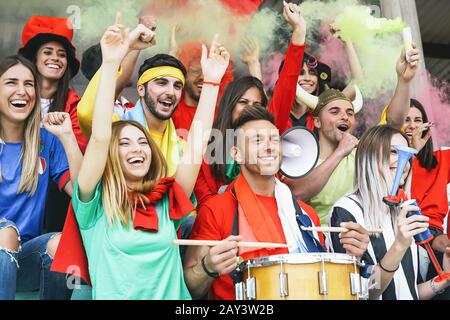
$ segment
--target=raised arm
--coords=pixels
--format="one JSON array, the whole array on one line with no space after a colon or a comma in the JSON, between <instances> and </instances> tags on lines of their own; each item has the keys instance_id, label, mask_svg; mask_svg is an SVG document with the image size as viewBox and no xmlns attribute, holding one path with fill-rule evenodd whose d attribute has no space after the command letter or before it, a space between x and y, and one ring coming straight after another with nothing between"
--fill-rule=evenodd
<instances>
[{"instance_id":1,"label":"raised arm","mask_svg":"<svg viewBox=\"0 0 450 320\"><path fill-rule=\"evenodd\" d=\"M156 43L156 36L154 32L142 24L139 24L134 30L129 33L129 48L126 56L123 60L123 68L120 72L116 70L113 78L120 79L124 82L127 77L121 78L124 73L131 72L134 67L133 60L137 58L136 53ZM85 135L85 136L89 138L91 134L94 108L95 101L99 86L103 65L96 73L89 83L77 107L78 119L80 127ZM114 97L116 97L119 90L122 91L118 86L117 81L116 81ZM113 121L117 121L121 119L116 115L112 115Z\"/></svg>"},{"instance_id":2,"label":"raised arm","mask_svg":"<svg viewBox=\"0 0 450 320\"><path fill-rule=\"evenodd\" d=\"M177 35L181 29L180 25L178 24L177 24L173 26L171 30L170 49L168 53L170 55L176 58L178 58L180 52L180 48L177 41Z\"/></svg>"},{"instance_id":3,"label":"raised arm","mask_svg":"<svg viewBox=\"0 0 450 320\"><path fill-rule=\"evenodd\" d=\"M397 84L394 95L389 104L387 110L387 123L394 127L401 129L402 128L410 107L411 91L411 83L418 69L420 56L415 44L412 45L414 49L409 52L408 51L409 59L407 59L406 55L404 48L396 65L397 79Z\"/></svg>"},{"instance_id":4,"label":"raised arm","mask_svg":"<svg viewBox=\"0 0 450 320\"><path fill-rule=\"evenodd\" d=\"M175 177L184 190L186 194L190 195L194 188L202 161L203 156L207 146L214 118L214 112L217 100L221 80L228 66L230 59L230 55L226 49L217 42L218 35L216 35L212 43L209 54L206 47L203 45L201 63L204 77L203 86L199 102L187 140L187 145L186 150L177 169Z\"/></svg>"},{"instance_id":5,"label":"raised arm","mask_svg":"<svg viewBox=\"0 0 450 320\"><path fill-rule=\"evenodd\" d=\"M356 51L352 42L344 41L345 46L350 66L352 77L357 83L364 83L364 76L362 68ZM355 93L354 85L350 82L342 92L349 97L355 97L356 91Z\"/></svg>"},{"instance_id":6,"label":"raised arm","mask_svg":"<svg viewBox=\"0 0 450 320\"><path fill-rule=\"evenodd\" d=\"M120 76L117 81L115 95L117 99L120 96L123 90L127 87L130 82L138 60L140 54L142 49L139 48L134 48L126 55L121 64L122 72ZM130 37L133 38L137 38L138 36L134 36L132 32L139 33L140 40L148 41L155 45L156 38L154 33L157 27L156 18L150 15L146 15L139 17L139 23L137 27L131 32ZM153 34L153 39L144 39L148 36L152 37ZM146 47L144 41L143 43L143 49L147 48ZM148 31L151 31L152 33L148 35Z\"/></svg>"},{"instance_id":7,"label":"raised arm","mask_svg":"<svg viewBox=\"0 0 450 320\"><path fill-rule=\"evenodd\" d=\"M297 5L291 3L285 5L283 11L284 18L289 24L293 31L290 44L286 54L284 65L274 90L273 96L269 104L268 109L274 115L276 124L281 134L288 128L288 123L292 107L294 103L296 95L298 78L301 71L304 52L305 48L306 26L306 22L299 12L299 9Z\"/></svg>"},{"instance_id":8,"label":"raised arm","mask_svg":"<svg viewBox=\"0 0 450 320\"><path fill-rule=\"evenodd\" d=\"M354 46L352 42L343 40L340 36L336 35L337 32L340 31L335 24L330 24L330 32L339 39L343 42L347 54L348 60L350 67L352 78L354 80L358 83L362 83L364 80L364 74L357 54ZM355 93L354 85L350 82L343 91L345 95L352 98L355 97L356 91Z\"/></svg>"},{"instance_id":9,"label":"raised arm","mask_svg":"<svg viewBox=\"0 0 450 320\"><path fill-rule=\"evenodd\" d=\"M116 75L122 60L128 51L129 47L128 34L128 30L125 30L121 24L121 15L117 14L115 25L109 27L103 36L101 41L103 62L99 79L100 80L95 101L95 106L93 111L92 128L92 132L85 155L83 160L78 179L80 195L80 199L84 202L89 202L92 198L96 187L103 174L107 159L111 133L113 108L115 99Z\"/></svg>"}]
</instances>

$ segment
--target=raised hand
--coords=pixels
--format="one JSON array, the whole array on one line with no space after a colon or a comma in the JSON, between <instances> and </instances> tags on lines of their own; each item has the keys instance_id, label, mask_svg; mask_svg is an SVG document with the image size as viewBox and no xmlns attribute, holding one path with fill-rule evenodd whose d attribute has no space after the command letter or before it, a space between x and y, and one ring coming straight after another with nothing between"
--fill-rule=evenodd
<instances>
[{"instance_id":1,"label":"raised hand","mask_svg":"<svg viewBox=\"0 0 450 320\"><path fill-rule=\"evenodd\" d=\"M224 243L210 248L209 253L205 259L205 265L210 272L215 272L221 275L225 275L230 273L235 270L238 264L237 253L238 255L238 242L242 240L242 236L231 236L225 239Z\"/></svg>"},{"instance_id":2,"label":"raised hand","mask_svg":"<svg viewBox=\"0 0 450 320\"><path fill-rule=\"evenodd\" d=\"M130 32L128 37L129 45L130 50L143 50L147 48L156 44L156 35L154 31L142 24L139 24L135 29Z\"/></svg>"},{"instance_id":3,"label":"raised hand","mask_svg":"<svg viewBox=\"0 0 450 320\"><path fill-rule=\"evenodd\" d=\"M213 39L209 52L205 45L202 45L202 53L201 64L205 82L209 82L220 83L222 78L226 71L228 67L230 59L230 55L226 48L219 43L218 40L219 35L217 33Z\"/></svg>"},{"instance_id":4,"label":"raised hand","mask_svg":"<svg viewBox=\"0 0 450 320\"><path fill-rule=\"evenodd\" d=\"M285 19L294 31L295 30L299 29L304 35L306 32L306 23L303 17L300 13L300 11L299 6L293 3L286 3L285 1L283 11L283 15Z\"/></svg>"},{"instance_id":5,"label":"raised hand","mask_svg":"<svg viewBox=\"0 0 450 320\"><path fill-rule=\"evenodd\" d=\"M43 122L44 128L49 132L61 139L63 137L72 135L73 133L72 125L69 113L61 112L53 112L47 113L44 117Z\"/></svg>"},{"instance_id":6,"label":"raised hand","mask_svg":"<svg viewBox=\"0 0 450 320\"><path fill-rule=\"evenodd\" d=\"M101 44L102 52L103 63L111 63L120 64L123 59L128 52L129 48L129 40L128 38L129 30L124 28L122 24L122 16L119 11L116 16L116 20L113 26L108 27L101 40Z\"/></svg>"},{"instance_id":7,"label":"raised hand","mask_svg":"<svg viewBox=\"0 0 450 320\"><path fill-rule=\"evenodd\" d=\"M331 23L333 24L329 24L329 29L331 34L337 38L340 39L342 38L336 34L340 31L341 31L336 25L335 23Z\"/></svg>"},{"instance_id":8,"label":"raised hand","mask_svg":"<svg viewBox=\"0 0 450 320\"><path fill-rule=\"evenodd\" d=\"M412 147L418 151L422 150L425 145L432 136L432 133L431 128L434 124L429 122L428 123L424 123L414 129L412 133ZM424 137L422 137L424 131L427 131Z\"/></svg>"},{"instance_id":9,"label":"raised hand","mask_svg":"<svg viewBox=\"0 0 450 320\"><path fill-rule=\"evenodd\" d=\"M174 57L178 57L180 53L180 49L177 40L177 35L180 31L181 30L181 26L178 24L177 24L172 27L171 33L170 46L170 50L168 54Z\"/></svg>"},{"instance_id":10,"label":"raised hand","mask_svg":"<svg viewBox=\"0 0 450 320\"><path fill-rule=\"evenodd\" d=\"M243 47L244 51L240 56L241 61L246 64L250 64L259 62L260 56L260 48L258 43L255 38L245 37L242 42Z\"/></svg>"},{"instance_id":11,"label":"raised hand","mask_svg":"<svg viewBox=\"0 0 450 320\"><path fill-rule=\"evenodd\" d=\"M292 3L288 3L284 2L283 15L285 19L292 28L293 32L291 40L294 45L303 45L306 40L306 23L303 17L300 13L298 5Z\"/></svg>"},{"instance_id":12,"label":"raised hand","mask_svg":"<svg viewBox=\"0 0 450 320\"><path fill-rule=\"evenodd\" d=\"M152 31L155 32L157 28L157 19L153 16L149 14L145 14L139 17L139 24L141 24L143 25Z\"/></svg>"},{"instance_id":13,"label":"raised hand","mask_svg":"<svg viewBox=\"0 0 450 320\"><path fill-rule=\"evenodd\" d=\"M414 77L419 67L420 55L419 51L415 43L412 43L413 49L406 53L404 48L402 51L400 57L397 62L396 66L396 70L398 78L406 82L410 82Z\"/></svg>"}]
</instances>

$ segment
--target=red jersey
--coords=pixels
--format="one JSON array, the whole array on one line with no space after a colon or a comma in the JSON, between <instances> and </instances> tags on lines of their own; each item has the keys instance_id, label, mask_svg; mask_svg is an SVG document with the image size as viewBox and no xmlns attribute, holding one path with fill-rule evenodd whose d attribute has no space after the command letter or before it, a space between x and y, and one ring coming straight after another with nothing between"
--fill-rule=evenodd
<instances>
[{"instance_id":1,"label":"red jersey","mask_svg":"<svg viewBox=\"0 0 450 320\"><path fill-rule=\"evenodd\" d=\"M433 153L438 163L437 167L429 171L421 166L416 156L413 161L412 182L412 187L411 194L413 199L416 199L423 213L430 218L429 225L442 231L444 219L448 212L448 203L447 186L450 181L450 150L440 150Z\"/></svg>"},{"instance_id":2,"label":"red jersey","mask_svg":"<svg viewBox=\"0 0 450 320\"><path fill-rule=\"evenodd\" d=\"M184 129L188 131L189 131L196 112L197 108L196 106L191 106L187 104L186 105L185 99L181 99L181 100L177 108L172 116L172 119L174 123L176 129Z\"/></svg>"},{"instance_id":3,"label":"red jersey","mask_svg":"<svg viewBox=\"0 0 450 320\"><path fill-rule=\"evenodd\" d=\"M72 124L72 128L76 138L81 151L84 155L88 142L88 139L84 135L79 125L77 114L77 106L80 100L77 94L74 90L69 89L67 100L64 112L69 113Z\"/></svg>"},{"instance_id":4,"label":"red jersey","mask_svg":"<svg viewBox=\"0 0 450 320\"><path fill-rule=\"evenodd\" d=\"M275 125L279 130L281 135L288 129L292 127L292 122L290 118L291 110L295 100L297 88L298 78L302 68L304 52L305 52L305 45L299 46L295 45L291 42L286 53L285 62L274 90L273 96L269 104L268 109L275 117ZM310 120L309 123L313 123Z\"/></svg>"}]
</instances>

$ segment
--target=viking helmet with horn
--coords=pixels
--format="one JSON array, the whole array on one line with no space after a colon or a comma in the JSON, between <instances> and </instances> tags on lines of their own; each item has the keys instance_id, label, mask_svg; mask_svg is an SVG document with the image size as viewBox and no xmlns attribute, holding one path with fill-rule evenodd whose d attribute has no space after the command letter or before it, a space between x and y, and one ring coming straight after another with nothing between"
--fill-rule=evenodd
<instances>
[{"instance_id":1,"label":"viking helmet with horn","mask_svg":"<svg viewBox=\"0 0 450 320\"><path fill-rule=\"evenodd\" d=\"M328 103L334 100L346 100L352 103L355 113L360 112L363 106L363 98L360 90L357 85L354 85L356 95L354 100L352 101L345 95L341 91L334 89L327 89L318 97L307 92L299 85L297 83L297 99L315 112L317 115L321 109ZM324 98L333 96L333 100L325 99L319 99L323 96ZM327 103L323 104L324 101L327 101Z\"/></svg>"}]
</instances>

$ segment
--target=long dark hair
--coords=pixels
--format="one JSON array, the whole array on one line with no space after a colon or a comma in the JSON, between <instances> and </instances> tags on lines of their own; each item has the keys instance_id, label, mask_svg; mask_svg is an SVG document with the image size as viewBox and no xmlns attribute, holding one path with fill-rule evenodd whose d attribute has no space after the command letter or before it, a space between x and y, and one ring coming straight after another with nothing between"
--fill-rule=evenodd
<instances>
[{"instance_id":1,"label":"long dark hair","mask_svg":"<svg viewBox=\"0 0 450 320\"><path fill-rule=\"evenodd\" d=\"M434 155L432 138L430 138L422 149L418 154L417 157L421 166L425 168L429 171L435 168L438 164L436 157ZM415 99L411 99L410 108L416 107L421 113L423 122L425 123L429 121L424 107L419 101ZM423 138L427 132L425 131L422 136Z\"/></svg>"},{"instance_id":2,"label":"long dark hair","mask_svg":"<svg viewBox=\"0 0 450 320\"><path fill-rule=\"evenodd\" d=\"M253 87L258 89L262 98L261 103L263 107L267 107L268 100L264 90L263 84L258 78L247 76L238 79L230 83L227 88L222 97L219 105L217 117L213 125L213 129L221 130L223 141L218 141L210 140L210 146L214 141L216 145L220 146L213 151L218 152L221 148L222 157L219 156L212 153L210 154L216 159L229 159L229 150L227 150L226 137L226 133L227 129L233 129L232 114L239 100L244 95L246 91ZM225 161L220 161L220 163L212 162L209 164L213 175L217 180L227 183L226 170L227 166Z\"/></svg>"},{"instance_id":3,"label":"long dark hair","mask_svg":"<svg viewBox=\"0 0 450 320\"><path fill-rule=\"evenodd\" d=\"M318 80L317 85L316 92L315 90L314 95L318 96L325 91L327 86L331 88L332 77L331 68L326 64L321 61L311 54L305 52L303 58L302 65L302 69L304 64L306 64L308 68L314 70ZM279 76L284 67L285 60L283 60L280 65L278 72Z\"/></svg>"}]
</instances>

